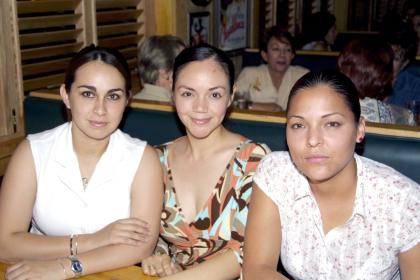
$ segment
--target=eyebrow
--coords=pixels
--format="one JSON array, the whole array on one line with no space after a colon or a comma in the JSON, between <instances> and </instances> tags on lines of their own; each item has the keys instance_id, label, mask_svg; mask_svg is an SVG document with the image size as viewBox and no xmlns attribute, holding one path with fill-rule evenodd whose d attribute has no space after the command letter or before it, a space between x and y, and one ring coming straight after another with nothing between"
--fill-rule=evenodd
<instances>
[{"instance_id":1,"label":"eyebrow","mask_svg":"<svg viewBox=\"0 0 420 280\"><path fill-rule=\"evenodd\" d=\"M333 113L326 114L321 116L321 118L327 118L334 115L339 115L343 117L344 117L344 115L338 112L331 112ZM304 117L297 115L289 115L291 116L287 116L287 118L295 118L304 119Z\"/></svg>"},{"instance_id":2,"label":"eyebrow","mask_svg":"<svg viewBox=\"0 0 420 280\"><path fill-rule=\"evenodd\" d=\"M116 89L111 89L107 92L116 92L120 91L124 93L125 91L123 89L119 88L114 88Z\"/></svg>"},{"instance_id":3,"label":"eyebrow","mask_svg":"<svg viewBox=\"0 0 420 280\"><path fill-rule=\"evenodd\" d=\"M176 88L179 89L183 88L191 91L196 91L194 89L187 86L181 85Z\"/></svg>"},{"instance_id":4,"label":"eyebrow","mask_svg":"<svg viewBox=\"0 0 420 280\"><path fill-rule=\"evenodd\" d=\"M322 118L326 118L331 116L334 115L339 115L343 117L345 116L341 113L337 112L333 112L322 116Z\"/></svg>"},{"instance_id":5,"label":"eyebrow","mask_svg":"<svg viewBox=\"0 0 420 280\"><path fill-rule=\"evenodd\" d=\"M96 87L87 85L81 85L76 88L87 88L93 91L96 91ZM119 88L116 88L108 90L108 93L112 92L116 92L119 91L126 92L123 89Z\"/></svg>"},{"instance_id":6,"label":"eyebrow","mask_svg":"<svg viewBox=\"0 0 420 280\"><path fill-rule=\"evenodd\" d=\"M96 91L96 87L87 85L81 85L76 88L88 88L88 89Z\"/></svg>"},{"instance_id":7,"label":"eyebrow","mask_svg":"<svg viewBox=\"0 0 420 280\"><path fill-rule=\"evenodd\" d=\"M213 90L220 89L226 90L227 89L223 86L218 86L210 88L209 89L209 90Z\"/></svg>"},{"instance_id":8,"label":"eyebrow","mask_svg":"<svg viewBox=\"0 0 420 280\"><path fill-rule=\"evenodd\" d=\"M181 85L176 88L178 89L182 88L192 91L197 91L193 88L191 88L187 86ZM227 89L223 86L217 86L207 89L211 91L214 90L218 89L222 89L226 90Z\"/></svg>"}]
</instances>

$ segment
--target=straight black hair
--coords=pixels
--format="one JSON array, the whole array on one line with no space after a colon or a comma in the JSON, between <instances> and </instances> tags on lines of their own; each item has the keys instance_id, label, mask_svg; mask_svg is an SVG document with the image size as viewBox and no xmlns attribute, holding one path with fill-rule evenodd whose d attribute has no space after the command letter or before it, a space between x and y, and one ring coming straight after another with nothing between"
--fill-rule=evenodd
<instances>
[{"instance_id":1,"label":"straight black hair","mask_svg":"<svg viewBox=\"0 0 420 280\"><path fill-rule=\"evenodd\" d=\"M353 112L354 118L356 123L358 123L360 119L361 112L357 88L355 86L351 80L347 76L340 72L335 70L325 70L321 71L315 71L309 72L300 78L295 84L292 88L289 96L287 106L286 113L288 113L293 97L297 95L301 90L307 89L315 87L319 85L327 85L343 98L345 102L349 109Z\"/></svg>"},{"instance_id":2,"label":"straight black hair","mask_svg":"<svg viewBox=\"0 0 420 280\"><path fill-rule=\"evenodd\" d=\"M186 48L182 51L179 54L175 59L173 71L173 90L175 89L175 85L180 71L187 65L192 62L205 60L210 59L214 59L222 68L225 73L228 77L229 82L230 86L230 92L232 95L235 77L234 76L234 66L231 60L225 52L215 47L208 44L202 44Z\"/></svg>"},{"instance_id":3,"label":"straight black hair","mask_svg":"<svg viewBox=\"0 0 420 280\"><path fill-rule=\"evenodd\" d=\"M125 94L130 97L131 89L131 74L127 63L124 57L121 53L114 49L96 46L93 44L80 50L77 54L73 56L67 68L64 82L66 91L69 95L71 88L71 86L75 79L75 75L77 70L82 66L87 63L91 61L99 60L116 68L121 74L124 78L125 82Z\"/></svg>"}]
</instances>

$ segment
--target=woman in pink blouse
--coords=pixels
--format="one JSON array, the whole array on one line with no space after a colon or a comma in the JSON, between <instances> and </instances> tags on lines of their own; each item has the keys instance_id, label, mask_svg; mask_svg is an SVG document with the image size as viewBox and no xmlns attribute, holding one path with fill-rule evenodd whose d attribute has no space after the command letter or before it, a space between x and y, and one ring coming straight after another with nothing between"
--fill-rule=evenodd
<instances>
[{"instance_id":1,"label":"woman in pink blouse","mask_svg":"<svg viewBox=\"0 0 420 280\"><path fill-rule=\"evenodd\" d=\"M420 186L388 166L354 154L356 143L362 142L365 134L365 123L360 113L357 91L353 83L344 75L338 72L311 72L302 77L292 89L287 108L287 125L286 132L289 152L275 152L265 157L261 162L254 177L255 187L252 195L250 212L246 231L243 275L245 279L286 279L276 271L279 255L286 271L295 279L400 279L417 279L420 274Z\"/></svg>"}]
</instances>

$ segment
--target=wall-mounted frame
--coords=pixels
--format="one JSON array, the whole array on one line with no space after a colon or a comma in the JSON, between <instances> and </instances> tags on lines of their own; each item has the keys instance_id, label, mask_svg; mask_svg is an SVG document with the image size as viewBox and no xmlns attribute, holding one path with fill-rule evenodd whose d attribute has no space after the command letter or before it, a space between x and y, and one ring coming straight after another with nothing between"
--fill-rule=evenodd
<instances>
[{"instance_id":1,"label":"wall-mounted frame","mask_svg":"<svg viewBox=\"0 0 420 280\"><path fill-rule=\"evenodd\" d=\"M210 13L208 12L200 12L198 13L190 13L189 16L189 36L188 34L190 46L191 45L196 45L202 43L210 43L210 36L209 38L210 30Z\"/></svg>"},{"instance_id":2,"label":"wall-mounted frame","mask_svg":"<svg viewBox=\"0 0 420 280\"><path fill-rule=\"evenodd\" d=\"M215 27L215 37L217 41L217 46L225 51L231 51L245 48L248 46L249 14L250 0L216 0L215 13L216 22Z\"/></svg>"}]
</instances>

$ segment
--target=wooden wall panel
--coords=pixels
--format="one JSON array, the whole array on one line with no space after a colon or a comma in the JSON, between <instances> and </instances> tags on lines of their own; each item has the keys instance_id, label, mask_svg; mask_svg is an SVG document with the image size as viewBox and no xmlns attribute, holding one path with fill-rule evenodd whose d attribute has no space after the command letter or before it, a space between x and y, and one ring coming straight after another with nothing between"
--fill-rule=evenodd
<instances>
[{"instance_id":1,"label":"wooden wall panel","mask_svg":"<svg viewBox=\"0 0 420 280\"><path fill-rule=\"evenodd\" d=\"M2 0L0 3L0 30L1 34L0 39L0 176L3 176L5 170L10 157L14 150L18 142L20 142L24 134L23 117L23 89L21 77L21 71L19 45L18 28L16 13L16 4L14 0Z\"/></svg>"}]
</instances>

